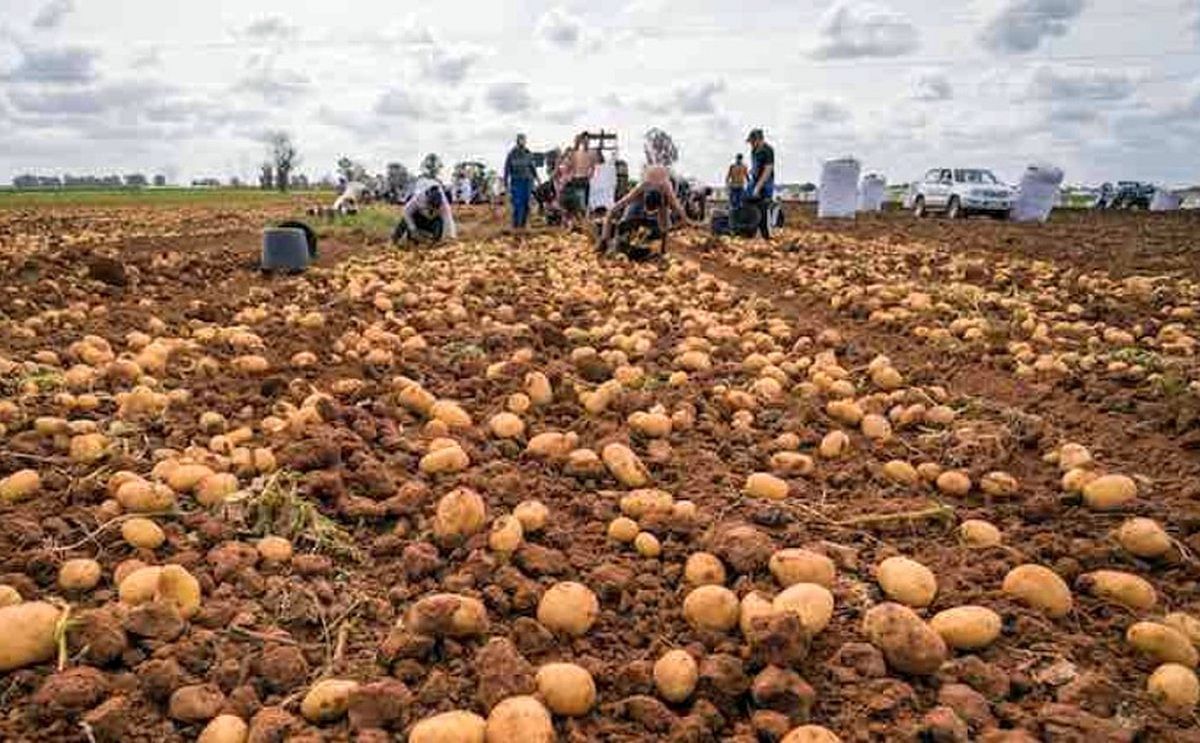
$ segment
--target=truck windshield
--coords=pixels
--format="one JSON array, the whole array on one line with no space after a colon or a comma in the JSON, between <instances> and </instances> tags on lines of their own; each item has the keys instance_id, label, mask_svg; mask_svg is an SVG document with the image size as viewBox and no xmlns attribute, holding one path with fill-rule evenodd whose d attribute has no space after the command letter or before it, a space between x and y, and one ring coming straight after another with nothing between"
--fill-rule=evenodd
<instances>
[{"instance_id":1,"label":"truck windshield","mask_svg":"<svg viewBox=\"0 0 1200 743\"><path fill-rule=\"evenodd\" d=\"M993 184L998 182L994 175L989 170L973 169L963 169L954 171L955 182L966 183Z\"/></svg>"}]
</instances>

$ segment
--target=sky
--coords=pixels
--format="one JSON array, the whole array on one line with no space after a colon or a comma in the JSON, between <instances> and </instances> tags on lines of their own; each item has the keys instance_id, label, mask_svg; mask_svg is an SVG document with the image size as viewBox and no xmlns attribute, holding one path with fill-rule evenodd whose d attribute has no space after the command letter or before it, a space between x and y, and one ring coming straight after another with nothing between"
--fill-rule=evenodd
<instances>
[{"instance_id":1,"label":"sky","mask_svg":"<svg viewBox=\"0 0 1200 743\"><path fill-rule=\"evenodd\" d=\"M267 131L287 130L302 152L299 170L314 178L335 172L337 158L348 155L375 172L394 160L414 169L427 152L436 152L448 163L471 158L499 165L516 132L525 132L536 151L562 145L580 129L614 129L636 173L643 134L652 126L669 131L680 150L681 174L716 184L753 127L762 127L776 151L778 176L785 182L816 181L824 159L851 155L892 182L912 181L930 167L988 167L1013 182L1028 164L1046 162L1062 167L1070 184L1137 178L1173 186L1200 183L1200 0L879 0L606 0L602 2L503 0L415 3L389 1L209 0L200 4L151 0L0 0L0 184L19 174L163 173L176 183L202 177L256 179Z\"/></svg>"}]
</instances>

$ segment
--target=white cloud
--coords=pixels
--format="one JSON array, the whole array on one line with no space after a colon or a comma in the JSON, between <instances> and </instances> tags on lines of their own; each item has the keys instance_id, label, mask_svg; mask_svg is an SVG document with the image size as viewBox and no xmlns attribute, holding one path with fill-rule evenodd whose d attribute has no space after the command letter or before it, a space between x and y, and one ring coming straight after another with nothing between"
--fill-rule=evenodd
<instances>
[{"instance_id":1,"label":"white cloud","mask_svg":"<svg viewBox=\"0 0 1200 743\"><path fill-rule=\"evenodd\" d=\"M802 114L802 121L819 126L846 124L852 121L854 117L853 113L849 107L841 101L828 99L818 99L809 102L805 107Z\"/></svg>"},{"instance_id":2,"label":"white cloud","mask_svg":"<svg viewBox=\"0 0 1200 743\"><path fill-rule=\"evenodd\" d=\"M34 28L42 30L49 30L59 27L65 18L74 8L73 0L50 0L38 13L32 23Z\"/></svg>"},{"instance_id":3,"label":"white cloud","mask_svg":"<svg viewBox=\"0 0 1200 743\"><path fill-rule=\"evenodd\" d=\"M94 49L76 46L70 46L54 48L37 48L22 46L20 63L3 77L14 82L59 83L84 83L93 80L96 76L94 65L100 54Z\"/></svg>"},{"instance_id":4,"label":"white cloud","mask_svg":"<svg viewBox=\"0 0 1200 743\"><path fill-rule=\"evenodd\" d=\"M911 97L916 100L929 102L951 100L954 95L953 87L948 76L943 72L935 70L927 70L916 73L911 80Z\"/></svg>"},{"instance_id":5,"label":"white cloud","mask_svg":"<svg viewBox=\"0 0 1200 743\"><path fill-rule=\"evenodd\" d=\"M533 100L528 91L528 86L526 82L506 81L489 84L484 94L484 101L496 112L503 114L521 113L529 110L533 105Z\"/></svg>"},{"instance_id":6,"label":"white cloud","mask_svg":"<svg viewBox=\"0 0 1200 743\"><path fill-rule=\"evenodd\" d=\"M723 80L703 81L691 87L678 87L674 94L677 107L683 114L713 114L718 110L714 97L725 90L725 84Z\"/></svg>"},{"instance_id":7,"label":"white cloud","mask_svg":"<svg viewBox=\"0 0 1200 743\"><path fill-rule=\"evenodd\" d=\"M1032 75L1025 95L1030 99L1048 101L1118 101L1130 98L1136 90L1135 80L1125 72L1088 69L1063 69L1057 70L1047 66L1041 66Z\"/></svg>"},{"instance_id":8,"label":"white cloud","mask_svg":"<svg viewBox=\"0 0 1200 743\"><path fill-rule=\"evenodd\" d=\"M263 55L254 55L247 66L249 71L232 86L235 91L248 93L272 104L289 103L307 94L311 88L311 81L304 73L277 67L274 57Z\"/></svg>"},{"instance_id":9,"label":"white cloud","mask_svg":"<svg viewBox=\"0 0 1200 743\"><path fill-rule=\"evenodd\" d=\"M1086 0L1007 0L1005 5L985 26L980 35L981 42L991 50L1004 53L1026 53L1036 50L1045 40L1066 35L1070 28L1071 22L1079 16L1085 8Z\"/></svg>"},{"instance_id":10,"label":"white cloud","mask_svg":"<svg viewBox=\"0 0 1200 743\"><path fill-rule=\"evenodd\" d=\"M405 89L391 89L383 93L375 104L374 111L379 115L399 118L418 119L431 114L429 104Z\"/></svg>"},{"instance_id":11,"label":"white cloud","mask_svg":"<svg viewBox=\"0 0 1200 743\"><path fill-rule=\"evenodd\" d=\"M263 41L280 41L292 38L297 34L297 27L289 23L284 19L278 16L267 16L256 20L245 27L242 33L246 38Z\"/></svg>"},{"instance_id":12,"label":"white cloud","mask_svg":"<svg viewBox=\"0 0 1200 743\"><path fill-rule=\"evenodd\" d=\"M551 47L571 51L594 51L601 47L601 37L586 25L582 19L560 6L556 6L545 12L536 23L535 34L543 43Z\"/></svg>"},{"instance_id":13,"label":"white cloud","mask_svg":"<svg viewBox=\"0 0 1200 743\"><path fill-rule=\"evenodd\" d=\"M153 47L140 53L134 57L130 64L131 69L141 70L160 67L162 63L161 54L161 50L157 47Z\"/></svg>"},{"instance_id":14,"label":"white cloud","mask_svg":"<svg viewBox=\"0 0 1200 743\"><path fill-rule=\"evenodd\" d=\"M436 81L451 85L458 85L464 81L473 67L482 59L483 54L478 48L467 45L448 45L442 44L430 49L424 60L424 72Z\"/></svg>"},{"instance_id":15,"label":"white cloud","mask_svg":"<svg viewBox=\"0 0 1200 743\"><path fill-rule=\"evenodd\" d=\"M869 2L857 0L839 0L822 15L818 25L821 40L812 53L815 58L826 58L895 57L910 53L919 46L919 34L915 25L905 16L889 8Z\"/></svg>"}]
</instances>

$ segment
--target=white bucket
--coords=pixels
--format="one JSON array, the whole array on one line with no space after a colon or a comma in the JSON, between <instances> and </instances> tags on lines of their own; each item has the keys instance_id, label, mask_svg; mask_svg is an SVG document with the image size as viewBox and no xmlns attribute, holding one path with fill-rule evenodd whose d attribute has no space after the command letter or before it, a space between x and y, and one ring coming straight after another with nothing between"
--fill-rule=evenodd
<instances>
[{"instance_id":1,"label":"white bucket","mask_svg":"<svg viewBox=\"0 0 1200 743\"><path fill-rule=\"evenodd\" d=\"M867 174L862 180L859 192L858 211L863 212L878 212L882 210L887 182L885 178L876 174Z\"/></svg>"},{"instance_id":2,"label":"white bucket","mask_svg":"<svg viewBox=\"0 0 1200 743\"><path fill-rule=\"evenodd\" d=\"M1176 195L1170 192L1157 187L1149 207L1150 211L1175 211L1179 209L1181 204L1181 199Z\"/></svg>"},{"instance_id":3,"label":"white bucket","mask_svg":"<svg viewBox=\"0 0 1200 743\"><path fill-rule=\"evenodd\" d=\"M1064 175L1060 168L1046 164L1035 164L1029 166L1025 171L1020 182L1011 214L1011 220L1021 222L1045 222L1059 197L1059 191Z\"/></svg>"},{"instance_id":4,"label":"white bucket","mask_svg":"<svg viewBox=\"0 0 1200 743\"><path fill-rule=\"evenodd\" d=\"M856 212L858 197L858 184L861 168L859 161L851 157L827 160L822 167L819 195L818 218L853 218Z\"/></svg>"}]
</instances>

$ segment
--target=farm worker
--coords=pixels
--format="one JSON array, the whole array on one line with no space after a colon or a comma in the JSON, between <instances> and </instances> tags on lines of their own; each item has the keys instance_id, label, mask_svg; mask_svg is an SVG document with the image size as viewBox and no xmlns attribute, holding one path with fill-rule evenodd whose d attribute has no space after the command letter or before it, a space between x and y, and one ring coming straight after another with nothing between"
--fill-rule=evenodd
<instances>
[{"instance_id":1,"label":"farm worker","mask_svg":"<svg viewBox=\"0 0 1200 743\"><path fill-rule=\"evenodd\" d=\"M589 150L587 135L582 133L576 137L574 148L566 158L566 168L567 180L561 191L560 203L567 215L569 227L578 219L586 216L590 193L590 183L597 163L596 156Z\"/></svg>"},{"instance_id":2,"label":"farm worker","mask_svg":"<svg viewBox=\"0 0 1200 743\"><path fill-rule=\"evenodd\" d=\"M352 213L356 211L358 203L362 198L366 190L366 185L358 181L350 181L344 185L342 192L333 204L332 208L335 212L344 213Z\"/></svg>"},{"instance_id":3,"label":"farm worker","mask_svg":"<svg viewBox=\"0 0 1200 743\"><path fill-rule=\"evenodd\" d=\"M510 195L512 211L512 227L517 229L526 227L529 215L530 197L538 178L534 156L526 147L526 138L524 134L517 134L515 146L509 151L504 164L504 181Z\"/></svg>"},{"instance_id":4,"label":"farm worker","mask_svg":"<svg viewBox=\"0 0 1200 743\"><path fill-rule=\"evenodd\" d=\"M731 211L735 211L741 207L748 178L748 171L743 160L743 155L739 153L735 158L735 162L731 164L727 172L726 183Z\"/></svg>"},{"instance_id":5,"label":"farm worker","mask_svg":"<svg viewBox=\"0 0 1200 743\"><path fill-rule=\"evenodd\" d=\"M617 231L641 224L650 224L654 236L661 240L660 255L665 255L672 212L677 215L683 224L691 224L676 194L669 169L661 165L650 165L645 169L642 180L637 186L613 205L612 209L605 213L600 232L600 250L608 249L612 235L612 223L614 216L620 215L622 221Z\"/></svg>"},{"instance_id":6,"label":"farm worker","mask_svg":"<svg viewBox=\"0 0 1200 743\"><path fill-rule=\"evenodd\" d=\"M760 202L760 220L759 229L763 239L770 239L768 216L769 210L768 206L774 194L774 186L775 156L773 148L766 142L762 129L756 128L749 133L747 141L751 146L752 166L750 174L750 184L747 189L746 199Z\"/></svg>"},{"instance_id":7,"label":"farm worker","mask_svg":"<svg viewBox=\"0 0 1200 743\"><path fill-rule=\"evenodd\" d=\"M473 190L470 178L465 173L459 176L457 184L457 198L459 203L466 204L472 203L473 197Z\"/></svg>"},{"instance_id":8,"label":"farm worker","mask_svg":"<svg viewBox=\"0 0 1200 743\"><path fill-rule=\"evenodd\" d=\"M455 223L447 195L441 184L431 179L421 179L417 183L403 210L403 218L393 233L393 242L400 243L410 240L421 242L438 243L444 238L454 240L457 235Z\"/></svg>"}]
</instances>

